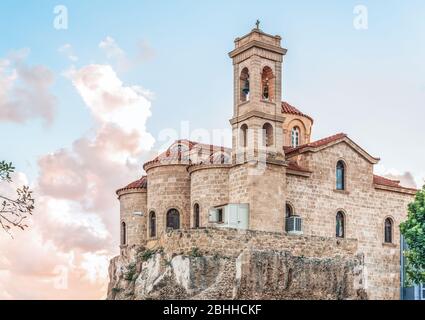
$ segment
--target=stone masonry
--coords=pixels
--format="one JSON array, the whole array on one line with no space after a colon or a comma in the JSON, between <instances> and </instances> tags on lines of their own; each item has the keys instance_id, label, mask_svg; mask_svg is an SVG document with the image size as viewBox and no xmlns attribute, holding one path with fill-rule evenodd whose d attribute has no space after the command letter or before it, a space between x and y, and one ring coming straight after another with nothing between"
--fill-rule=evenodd
<instances>
[{"instance_id":1,"label":"stone masonry","mask_svg":"<svg viewBox=\"0 0 425 320\"><path fill-rule=\"evenodd\" d=\"M400 238L399 225L407 216L407 207L417 190L401 186L398 182L374 175L374 165L380 162L343 133L311 142L313 119L282 100L282 61L288 50L281 47L281 38L254 28L248 35L235 39L235 49L229 54L233 62L234 84L233 116L230 122L232 130L232 149L184 140L177 141L155 159L144 164L145 176L116 192L120 201L121 253L111 264L111 275L110 298L125 298L117 291L124 282L122 272L115 268L136 261L137 251L155 250L157 258L139 264L140 278L128 293L133 298L179 298L221 298L215 294L225 291L223 298L308 298L306 286L311 286L310 297L321 299L399 299L400 283ZM289 276L300 281L283 291L268 285L268 292L257 292L252 282L243 282L237 274L242 260L247 262L247 274L256 281L288 283L288 265L297 266ZM174 277L180 273L173 269L183 263L187 264L187 268L205 279L201 287L188 289L189 283L182 284ZM164 276L170 286L169 291L146 290L147 283L153 279L149 272ZM232 216L236 224L247 219L247 228L238 231L226 226L222 214L230 215L231 205L241 209ZM202 273L199 262L207 268L229 268L225 274ZM295 236L288 228L288 218L302 221ZM206 258L197 257L187 260L195 248ZM215 256L232 257L230 262L213 260ZM332 272L338 273L328 286L317 281L327 282ZM263 271L272 278L261 279L254 273ZM155 264L162 259L171 259L167 267ZM359 292L354 290L352 284L362 278ZM270 263L268 267L260 264L262 258ZM385 229L385 221L391 221L390 229ZM337 213L344 218L337 223Z\"/></svg>"}]
</instances>

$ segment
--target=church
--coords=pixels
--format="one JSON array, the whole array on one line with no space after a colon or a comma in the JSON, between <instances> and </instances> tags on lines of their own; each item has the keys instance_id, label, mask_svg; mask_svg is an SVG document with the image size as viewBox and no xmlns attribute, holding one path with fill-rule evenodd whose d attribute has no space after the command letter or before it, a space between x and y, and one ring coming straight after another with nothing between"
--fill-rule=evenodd
<instances>
[{"instance_id":1,"label":"church","mask_svg":"<svg viewBox=\"0 0 425 320\"><path fill-rule=\"evenodd\" d=\"M400 295L400 239L399 224L407 218L407 206L414 198L416 190L402 186L399 181L390 180L374 174L374 166L380 159L370 154L343 132L315 141L311 141L314 119L282 99L282 78L284 57L287 53L280 36L265 33L257 26L249 34L235 39L235 48L228 54L233 63L233 116L230 120L232 131L232 149L185 140L176 141L164 152L142 166L146 175L117 191L120 207L121 247L140 246L155 242L174 230L213 228L240 230L253 230L266 233L283 233L293 237L306 236L330 238L340 241L355 239L364 258L366 273L365 285L370 299L398 299Z\"/></svg>"}]
</instances>

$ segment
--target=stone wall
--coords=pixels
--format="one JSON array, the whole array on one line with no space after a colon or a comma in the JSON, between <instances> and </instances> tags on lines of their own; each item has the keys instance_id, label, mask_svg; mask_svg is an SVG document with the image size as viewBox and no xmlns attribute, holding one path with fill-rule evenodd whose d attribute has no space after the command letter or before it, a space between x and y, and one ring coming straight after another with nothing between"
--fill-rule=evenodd
<instances>
[{"instance_id":1,"label":"stone wall","mask_svg":"<svg viewBox=\"0 0 425 320\"><path fill-rule=\"evenodd\" d=\"M156 213L157 229L157 236L161 235L166 230L166 216L169 209L177 209L180 214L180 228L190 228L190 177L187 171L187 165L183 164L175 164L173 165L163 165L151 167L147 170L148 180L148 200L147 205L149 212L153 211Z\"/></svg>"},{"instance_id":2,"label":"stone wall","mask_svg":"<svg viewBox=\"0 0 425 320\"><path fill-rule=\"evenodd\" d=\"M284 233L275 233L259 231L205 228L207 229L178 230L164 235L157 244L157 246L163 248L164 252L186 255L190 253L194 248L198 248L203 254L214 255L216 254L231 257L237 257L246 249L287 251L296 256L304 256L322 258L329 258L339 256L354 256L357 252L357 241L352 239L340 239L320 237L298 236L291 236Z\"/></svg>"},{"instance_id":3,"label":"stone wall","mask_svg":"<svg viewBox=\"0 0 425 320\"><path fill-rule=\"evenodd\" d=\"M345 237L358 239L358 248L365 256L365 264L367 268L367 289L369 297L373 299L399 299L400 269L399 225L407 216L407 204L413 200L413 195L402 193L378 190L373 186L373 166L347 144L341 143L316 153L310 153L298 159L313 173L310 178L289 175L287 179L288 201L295 207L295 212L303 218L303 234L316 236L331 237L336 237L336 215L338 211L343 211L345 215ZM336 191L335 168L338 160L343 160L346 164L346 191ZM394 221L393 244L384 244L384 222L386 217L391 217Z\"/></svg>"},{"instance_id":4,"label":"stone wall","mask_svg":"<svg viewBox=\"0 0 425 320\"><path fill-rule=\"evenodd\" d=\"M363 289L363 256L357 253L357 242L353 240L339 240L316 237L298 237L266 232L211 229L193 230L174 231L161 237L155 248L129 248L118 257L113 259L109 268L110 280L108 291L108 299L255 299L366 299L367 295Z\"/></svg>"},{"instance_id":5,"label":"stone wall","mask_svg":"<svg viewBox=\"0 0 425 320\"><path fill-rule=\"evenodd\" d=\"M210 165L212 166L197 166L190 168L191 178L191 226L194 226L194 206L196 202L200 208L200 226L205 227L208 225L209 211L212 207L223 205L229 203L229 166L224 165L220 166Z\"/></svg>"},{"instance_id":6,"label":"stone wall","mask_svg":"<svg viewBox=\"0 0 425 320\"><path fill-rule=\"evenodd\" d=\"M286 195L286 170L284 166L267 163L246 163L231 168L229 172L229 199L230 203L248 203L250 208L249 225L249 229L256 230L278 232L284 230L284 207Z\"/></svg>"},{"instance_id":7,"label":"stone wall","mask_svg":"<svg viewBox=\"0 0 425 320\"><path fill-rule=\"evenodd\" d=\"M147 196L146 189L132 189L130 190L124 190L119 193L120 209L120 227L122 222L125 222L126 226L126 245L141 245L146 239L147 230L146 232L147 200ZM133 214L136 212L143 213L143 216ZM120 228L121 236L120 234L120 239L122 239L122 228Z\"/></svg>"}]
</instances>

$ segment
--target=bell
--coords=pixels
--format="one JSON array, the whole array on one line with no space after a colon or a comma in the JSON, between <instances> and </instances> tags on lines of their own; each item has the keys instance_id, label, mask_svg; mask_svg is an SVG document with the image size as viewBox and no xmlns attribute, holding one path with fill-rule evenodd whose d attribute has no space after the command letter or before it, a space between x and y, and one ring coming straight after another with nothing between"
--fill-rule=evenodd
<instances>
[{"instance_id":1,"label":"bell","mask_svg":"<svg viewBox=\"0 0 425 320\"><path fill-rule=\"evenodd\" d=\"M250 87L248 86L250 86L249 81L250 80L246 79L242 91L245 95L248 95L249 91L250 91Z\"/></svg>"},{"instance_id":2,"label":"bell","mask_svg":"<svg viewBox=\"0 0 425 320\"><path fill-rule=\"evenodd\" d=\"M270 99L269 98L269 89L268 84L267 82L264 88L263 94L263 98L266 100Z\"/></svg>"}]
</instances>

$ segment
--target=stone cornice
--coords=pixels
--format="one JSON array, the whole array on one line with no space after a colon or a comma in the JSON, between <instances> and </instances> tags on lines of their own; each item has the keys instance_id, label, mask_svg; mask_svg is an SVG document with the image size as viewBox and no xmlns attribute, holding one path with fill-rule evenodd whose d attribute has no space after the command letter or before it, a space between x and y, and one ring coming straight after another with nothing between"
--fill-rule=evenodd
<instances>
[{"instance_id":1,"label":"stone cornice","mask_svg":"<svg viewBox=\"0 0 425 320\"><path fill-rule=\"evenodd\" d=\"M376 184L373 184L374 188L380 190L393 192L415 196L417 192L417 190L408 188L400 187L393 187Z\"/></svg>"},{"instance_id":2,"label":"stone cornice","mask_svg":"<svg viewBox=\"0 0 425 320\"><path fill-rule=\"evenodd\" d=\"M256 40L254 40L240 47L235 49L229 53L230 58L235 58L235 57L252 48L258 48L273 52L281 56L286 54L287 53L287 49L286 49L279 47L266 43Z\"/></svg>"},{"instance_id":3,"label":"stone cornice","mask_svg":"<svg viewBox=\"0 0 425 320\"><path fill-rule=\"evenodd\" d=\"M126 189L122 189L117 191L118 200L122 196L128 194L143 193L147 193L147 189L145 188L130 188Z\"/></svg>"},{"instance_id":4,"label":"stone cornice","mask_svg":"<svg viewBox=\"0 0 425 320\"><path fill-rule=\"evenodd\" d=\"M190 174L194 172L202 170L215 169L229 169L234 166L232 165L234 164L195 164L197 165L192 165L187 168L187 170Z\"/></svg>"},{"instance_id":5,"label":"stone cornice","mask_svg":"<svg viewBox=\"0 0 425 320\"><path fill-rule=\"evenodd\" d=\"M143 165L143 168L147 173L150 169L158 167L171 166L188 166L191 164L187 161L183 162L185 163L180 162L163 160L164 161L152 161L148 162Z\"/></svg>"},{"instance_id":6,"label":"stone cornice","mask_svg":"<svg viewBox=\"0 0 425 320\"><path fill-rule=\"evenodd\" d=\"M300 171L291 169L287 169L286 174L289 175L299 176L303 177L307 177L307 178L311 177L312 173L313 172Z\"/></svg>"},{"instance_id":7,"label":"stone cornice","mask_svg":"<svg viewBox=\"0 0 425 320\"><path fill-rule=\"evenodd\" d=\"M253 117L261 118L262 119L277 122L284 122L285 118L284 116L272 115L260 111L252 110L254 111L250 111L243 115L238 117L235 117L230 120L230 124L233 125L247 120Z\"/></svg>"}]
</instances>

